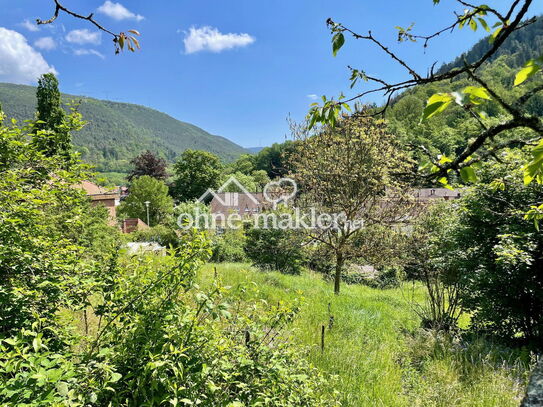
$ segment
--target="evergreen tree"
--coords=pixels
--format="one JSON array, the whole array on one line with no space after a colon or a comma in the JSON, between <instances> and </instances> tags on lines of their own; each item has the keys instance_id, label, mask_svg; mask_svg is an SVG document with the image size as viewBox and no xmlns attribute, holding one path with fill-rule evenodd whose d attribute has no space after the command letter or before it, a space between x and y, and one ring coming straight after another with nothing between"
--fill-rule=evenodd
<instances>
[{"instance_id":1,"label":"evergreen tree","mask_svg":"<svg viewBox=\"0 0 543 407\"><path fill-rule=\"evenodd\" d=\"M38 149L48 157L59 155L68 157L71 150L71 136L65 122L66 115L61 105L61 97L58 80L53 73L48 73L41 76L38 81L37 94L37 119L35 127L38 131L34 137L34 141Z\"/></svg>"}]
</instances>

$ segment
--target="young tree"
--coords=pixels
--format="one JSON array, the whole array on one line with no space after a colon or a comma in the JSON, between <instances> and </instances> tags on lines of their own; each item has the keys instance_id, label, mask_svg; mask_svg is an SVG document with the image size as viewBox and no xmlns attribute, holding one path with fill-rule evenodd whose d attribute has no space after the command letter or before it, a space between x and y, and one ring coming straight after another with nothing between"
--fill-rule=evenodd
<instances>
[{"instance_id":1,"label":"young tree","mask_svg":"<svg viewBox=\"0 0 543 407\"><path fill-rule=\"evenodd\" d=\"M334 292L339 295L342 270L347 257L364 255L356 249L364 246L358 243L355 248L353 242L359 238L364 227L372 225L395 225L408 211L404 194L407 188L405 180L410 174L412 166L409 158L398 147L393 136L388 133L385 122L367 117L358 119L352 118L342 119L335 128L326 128L320 133L305 139L300 143L296 152L292 156L292 163L297 171L291 175L298 183L302 194L297 204L308 209L312 208L317 215L343 214L336 222L329 221L314 230L308 230L309 237L328 246L335 256Z\"/></svg>"},{"instance_id":2,"label":"young tree","mask_svg":"<svg viewBox=\"0 0 543 407\"><path fill-rule=\"evenodd\" d=\"M215 155L209 152L188 149L183 152L174 167L176 178L172 187L172 194L174 198L180 201L188 201L197 199L209 188L215 188L219 186L220 178L223 167L219 158Z\"/></svg>"},{"instance_id":3,"label":"young tree","mask_svg":"<svg viewBox=\"0 0 543 407\"><path fill-rule=\"evenodd\" d=\"M66 114L61 105L61 94L58 87L59 85L58 81L54 74L50 73L41 76L38 81L37 94L37 119L35 127L37 133L33 137L35 144L46 156L51 157L57 155L62 155L67 156L71 150L71 138L69 130L65 124Z\"/></svg>"},{"instance_id":4,"label":"young tree","mask_svg":"<svg viewBox=\"0 0 543 407\"><path fill-rule=\"evenodd\" d=\"M150 176L145 175L134 179L130 187L130 191L129 195L121 204L117 212L119 218L139 218L147 223L147 206L144 202L149 202L148 206L149 216L149 226L154 226L168 221L168 217L173 213L173 200L168 194L168 188L165 183Z\"/></svg>"},{"instance_id":5,"label":"young tree","mask_svg":"<svg viewBox=\"0 0 543 407\"><path fill-rule=\"evenodd\" d=\"M411 277L421 280L425 286L427 292L426 303L422 306L419 301L415 301L414 305L421 317L423 326L435 329L446 330L456 327L458 319L462 312L460 298L463 287L459 271L462 260L465 256L465 251L458 246L458 241L461 236L459 225L460 202L456 201L443 201L445 202L432 203L416 221L412 232L409 237L409 247L408 254L410 258L409 265Z\"/></svg>"},{"instance_id":6,"label":"young tree","mask_svg":"<svg viewBox=\"0 0 543 407\"><path fill-rule=\"evenodd\" d=\"M166 169L167 165L166 160L158 156L149 150L147 150L131 160L133 167L127 178L130 183L135 178L146 175L150 176L159 180L164 181L169 177Z\"/></svg>"}]
</instances>

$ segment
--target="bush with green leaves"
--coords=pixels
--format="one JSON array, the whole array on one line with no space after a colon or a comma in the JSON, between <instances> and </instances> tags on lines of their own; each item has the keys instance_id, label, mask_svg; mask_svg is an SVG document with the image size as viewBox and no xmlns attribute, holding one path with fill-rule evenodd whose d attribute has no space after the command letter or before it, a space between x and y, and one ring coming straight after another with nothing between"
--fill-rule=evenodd
<instances>
[{"instance_id":1,"label":"bush with green leaves","mask_svg":"<svg viewBox=\"0 0 543 407\"><path fill-rule=\"evenodd\" d=\"M248 260L247 256L245 252L246 238L245 233L243 228L235 229L226 228L219 233L215 233L212 239L212 248L213 254L211 260L215 262L244 262Z\"/></svg>"},{"instance_id":2,"label":"bush with green leaves","mask_svg":"<svg viewBox=\"0 0 543 407\"><path fill-rule=\"evenodd\" d=\"M37 318L49 318L51 323L56 312L64 306L76 307L84 305L93 289L108 269L108 264L115 255L118 243L118 232L107 224L107 211L103 208L92 208L83 191L75 187L82 179L91 177L87 167L79 163L74 155L67 157L64 149L57 155L51 154L51 149L42 150L36 139L50 134L50 130L37 130L33 123L29 123L20 128L13 122L11 126L0 125L0 229L0 277L2 281L0 288L0 334L12 333L29 326ZM78 115L70 116L75 124L78 120ZM63 122L63 131L69 125Z\"/></svg>"},{"instance_id":3,"label":"bush with green leaves","mask_svg":"<svg viewBox=\"0 0 543 407\"><path fill-rule=\"evenodd\" d=\"M247 232L247 237L245 247L247 255L254 265L265 270L275 270L290 274L299 274L305 263L305 255L303 245L305 241L305 236L300 230L269 227L269 228L262 227L264 221L260 219L261 223L260 227L249 228Z\"/></svg>"},{"instance_id":4,"label":"bush with green leaves","mask_svg":"<svg viewBox=\"0 0 543 407\"><path fill-rule=\"evenodd\" d=\"M164 247L171 247L176 248L179 244L179 237L174 229L168 226L164 225L158 225L153 227L144 229L138 230L131 235L131 240L138 242L155 242L159 244Z\"/></svg>"},{"instance_id":5,"label":"bush with green leaves","mask_svg":"<svg viewBox=\"0 0 543 407\"><path fill-rule=\"evenodd\" d=\"M321 399L317 392L325 379L303 360L299 351L289 345L285 334L280 341L273 341L294 316L295 310L283 306L271 309L263 304L249 304L246 309L232 309L225 300L223 288L218 281L209 292L200 290L193 282L196 271L211 256L210 243L205 233L188 230L176 249L167 256L144 255L123 258L118 249L119 235L107 223L107 210L93 207L81 189L73 187L91 176L73 155L45 153L33 139L46 133L29 124L23 128L0 125L0 292L0 406L135 406L187 405L232 406L252 405L273 406L327 406L329 401Z\"/></svg>"},{"instance_id":6,"label":"bush with green leaves","mask_svg":"<svg viewBox=\"0 0 543 407\"><path fill-rule=\"evenodd\" d=\"M508 151L500 155L501 162L484 165L480 170L481 180L464 199L456 242L459 252L464 253L461 259L461 280L464 287L461 292L462 305L471 312L474 325L489 332L511 339L516 338L543 348L543 280L540 275L543 268L543 235L531 217L543 200L543 186L534 182L525 186L520 168L524 158L519 152Z\"/></svg>"},{"instance_id":7,"label":"bush with green leaves","mask_svg":"<svg viewBox=\"0 0 543 407\"><path fill-rule=\"evenodd\" d=\"M459 244L464 238L461 231L459 220L462 204L458 201L433 202L416 220L410 238L409 253L411 257L407 263L406 272L410 279L422 281L427 292L425 304L413 303L421 319L423 326L444 330L454 329L462 312L460 297L464 287L461 276L465 270L462 264L467 252Z\"/></svg>"}]
</instances>

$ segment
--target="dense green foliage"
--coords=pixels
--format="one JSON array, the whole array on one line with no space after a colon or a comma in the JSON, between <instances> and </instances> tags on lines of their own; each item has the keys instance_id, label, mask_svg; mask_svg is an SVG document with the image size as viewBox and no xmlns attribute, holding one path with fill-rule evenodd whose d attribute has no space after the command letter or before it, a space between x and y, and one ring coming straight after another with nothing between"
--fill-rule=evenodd
<instances>
[{"instance_id":1,"label":"dense green foliage","mask_svg":"<svg viewBox=\"0 0 543 407\"><path fill-rule=\"evenodd\" d=\"M238 229L226 229L219 233L215 234L212 239L212 253L211 261L216 262L243 262L247 261L247 256L245 252L245 248L247 244L246 237L243 227Z\"/></svg>"},{"instance_id":2,"label":"dense green foliage","mask_svg":"<svg viewBox=\"0 0 543 407\"><path fill-rule=\"evenodd\" d=\"M73 100L80 103L78 110L83 116L88 124L79 132L74 135L73 142L85 161L94 165L102 172L128 172L130 168L129 161L143 151L148 150L155 151L172 163L181 152L187 149L200 149L216 154L226 161L230 161L247 151L223 137L212 135L194 125L179 121L165 114L149 108L132 104L114 102L72 95L62 95L63 102L67 103ZM34 119L36 102L35 87L10 84L0 84L0 101L7 115L19 120Z\"/></svg>"},{"instance_id":3,"label":"dense green foliage","mask_svg":"<svg viewBox=\"0 0 543 407\"><path fill-rule=\"evenodd\" d=\"M539 17L535 22L520 30L513 32L504 42L493 56L489 59L490 63L503 55L513 56L508 60L510 68L518 68L524 65L527 60L537 58L541 55L541 50L543 47L543 18ZM455 68L463 67L465 62L471 63L481 58L491 47L492 43L488 41L488 36L478 42L467 52L459 56L453 62L443 65L438 72L443 72Z\"/></svg>"},{"instance_id":4,"label":"dense green foliage","mask_svg":"<svg viewBox=\"0 0 543 407\"><path fill-rule=\"evenodd\" d=\"M107 269L111 250L116 247L116 230L107 226L107 211L102 208L91 208L82 191L72 187L84 176L89 175L81 165L73 165L68 171L63 157L45 155L28 136L36 131L32 125L22 128L0 126L0 208L0 259L1 287L0 334L9 334L23 328L30 329L33 321L39 322L41 318L52 318L57 311L68 304L76 308L85 304L88 293L97 277Z\"/></svg>"},{"instance_id":5,"label":"dense green foliage","mask_svg":"<svg viewBox=\"0 0 543 407\"><path fill-rule=\"evenodd\" d=\"M172 196L179 201L191 201L199 198L209 188L214 189L218 187L223 166L218 156L205 151L195 150L186 150L181 155L175 164L174 169L176 178L171 189Z\"/></svg>"},{"instance_id":6,"label":"dense green foliage","mask_svg":"<svg viewBox=\"0 0 543 407\"><path fill-rule=\"evenodd\" d=\"M76 158L49 154L37 148L33 139L43 134L30 124L24 128L0 126L0 304L0 404L8 406L150 406L194 404L229 406L255 405L295 407L332 405L332 399L318 391L326 381L287 341L276 341L277 335L296 316L297 308L283 304L270 308L264 303L243 303L231 308L224 295L226 290L217 280L210 290L200 290L194 283L195 272L211 255L208 238L203 234L188 231L174 250L166 256L144 255L127 258L119 248L118 230L107 225L107 211L100 207L93 208L84 193L76 185L91 176ZM167 197L165 185L152 177L144 176L135 179L132 185L134 198L149 199L144 192ZM75 114L64 126L79 119Z\"/></svg>"},{"instance_id":7,"label":"dense green foliage","mask_svg":"<svg viewBox=\"0 0 543 407\"><path fill-rule=\"evenodd\" d=\"M128 197L124 199L117 209L117 215L120 219L127 218L138 218L147 223L147 215L149 215L149 226L155 226L159 224L169 222L169 217L173 211L173 200L168 194L168 187L164 182L150 176L145 175L134 179L130 185Z\"/></svg>"},{"instance_id":8,"label":"dense green foliage","mask_svg":"<svg viewBox=\"0 0 543 407\"><path fill-rule=\"evenodd\" d=\"M428 99L433 95L454 92L459 92L469 86L480 86L465 75L450 81L419 86L405 92L395 99L386 115L392 129L408 148L423 145L433 154L441 153L451 157L459 153L465 147L469 140L480 132L481 126L478 118L456 103L451 103L445 111L425 121L420 120ZM533 88L538 84L530 82L524 85L524 89L514 88L513 83L518 70L529 58L541 56L541 48L539 44L543 43L543 19L539 18L537 22L513 33L490 61L485 63L478 72L482 80L510 104L528 89ZM487 126L501 122L508 114L496 100L487 100L480 107ZM488 145L494 146L507 140L516 139L522 140L533 136L529 130L505 131ZM526 105L527 112L539 116L543 116L543 95L539 94L532 97ZM482 54L490 46L487 37L476 44L465 56L470 60L480 58ZM460 58L444 68L461 66L464 60ZM418 158L423 158L419 150L414 149Z\"/></svg>"},{"instance_id":9,"label":"dense green foliage","mask_svg":"<svg viewBox=\"0 0 543 407\"><path fill-rule=\"evenodd\" d=\"M519 162L523 159L522 155L515 153L507 153L502 156L503 163L494 163L484 166L481 172L482 182L476 185L463 201L463 210L460 216L457 234L457 253L464 254L456 260L460 262L461 298L465 309L473 313L474 326L506 338L517 338L543 349L543 281L541 274L543 267L543 236L531 220L525 218L526 209L543 202L543 185L534 183L527 186L523 184Z\"/></svg>"},{"instance_id":10,"label":"dense green foliage","mask_svg":"<svg viewBox=\"0 0 543 407\"><path fill-rule=\"evenodd\" d=\"M282 143L274 143L271 147L266 147L259 151L255 159L255 168L259 170L264 170L270 179L283 177L291 171L291 162L288 158L295 148L296 142L288 140Z\"/></svg>"},{"instance_id":11,"label":"dense green foliage","mask_svg":"<svg viewBox=\"0 0 543 407\"><path fill-rule=\"evenodd\" d=\"M250 228L247 232L245 247L247 255L254 265L265 270L274 270L291 274L299 274L305 262L305 254L302 245L305 239L304 234L299 230L287 229L283 229L271 227L267 228L263 227L264 219L260 218L261 226ZM283 212L277 211L274 213L279 216Z\"/></svg>"}]
</instances>

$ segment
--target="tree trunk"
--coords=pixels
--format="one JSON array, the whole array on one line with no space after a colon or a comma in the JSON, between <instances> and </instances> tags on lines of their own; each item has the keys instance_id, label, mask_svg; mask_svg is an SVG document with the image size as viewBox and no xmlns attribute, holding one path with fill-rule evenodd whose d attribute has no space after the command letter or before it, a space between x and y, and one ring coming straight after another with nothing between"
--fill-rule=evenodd
<instances>
[{"instance_id":1,"label":"tree trunk","mask_svg":"<svg viewBox=\"0 0 543 407\"><path fill-rule=\"evenodd\" d=\"M334 288L334 293L339 296L340 290L341 275L344 263L343 253L341 252L337 252L336 255L336 265L335 269Z\"/></svg>"}]
</instances>

